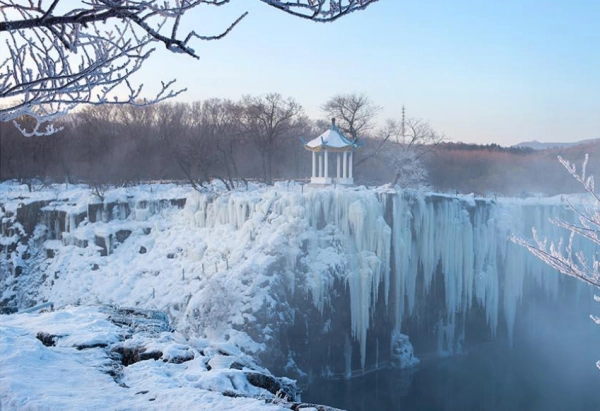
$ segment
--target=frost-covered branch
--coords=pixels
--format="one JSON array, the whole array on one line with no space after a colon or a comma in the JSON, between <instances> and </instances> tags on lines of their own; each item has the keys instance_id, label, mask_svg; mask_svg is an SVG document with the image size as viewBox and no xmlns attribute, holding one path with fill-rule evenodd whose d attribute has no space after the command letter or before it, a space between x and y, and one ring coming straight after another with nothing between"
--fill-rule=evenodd
<instances>
[{"instance_id":1,"label":"frost-covered branch","mask_svg":"<svg viewBox=\"0 0 600 411\"><path fill-rule=\"evenodd\" d=\"M576 217L577 222L573 223L559 218L549 220L554 224L565 229L570 232L568 240L560 239L556 242L550 242L545 238L541 238L533 228L533 244L518 237L512 237L513 241L525 247L533 254L549 265L565 275L571 276L594 286L600 288L600 262L598 252L591 256L586 256L583 252L573 249L573 241L576 236L580 236L600 246L600 199L594 189L594 177L586 177L586 168L588 160L588 155L586 155L580 173L578 173L575 165L560 157L559 160L573 177L581 183L590 196L591 201L584 202L582 206L577 207L568 200L566 205Z\"/></svg>"},{"instance_id":2,"label":"frost-covered branch","mask_svg":"<svg viewBox=\"0 0 600 411\"><path fill-rule=\"evenodd\" d=\"M281 10L294 16L320 22L330 22L355 11L364 9L379 0L302 0L290 1L268 0L260 0L263 2Z\"/></svg>"},{"instance_id":3,"label":"frost-covered branch","mask_svg":"<svg viewBox=\"0 0 600 411\"><path fill-rule=\"evenodd\" d=\"M7 102L0 107L0 121L13 121L25 136L53 134L56 130L51 123L80 104L124 104L145 105L163 101L186 91L175 87L175 80L163 82L158 92L150 97L142 95L143 85L132 85L132 78L155 50L155 44L163 44L170 52L186 54L196 59L198 55L191 45L194 40L206 41L222 39L248 14L243 13L219 33L206 35L192 31L180 33L180 21L189 11L202 5L223 6L231 0L81 0L77 1L55 0L0 0L0 99ZM264 3L293 15L321 22L334 20L356 10L363 9L377 0L359 0L334 1L326 0L287 1L259 0ZM16 120L24 116L33 117L35 125L27 129Z\"/></svg>"},{"instance_id":4,"label":"frost-covered branch","mask_svg":"<svg viewBox=\"0 0 600 411\"><path fill-rule=\"evenodd\" d=\"M600 246L600 199L595 190L594 180L593 176L586 176L586 169L589 157L586 155L579 174L575 165L559 156L558 159L572 176L582 185L589 196L589 200L579 207L567 200L567 207L573 212L577 222L572 223L560 218L550 219L551 223L568 230L570 234L566 244L562 237L557 241L548 243L547 239L539 236L535 228L532 229L533 237L533 244L521 238L513 235L512 241L523 246L542 261L561 273L575 278L600 289L600 265L599 252L595 251L592 255L586 255L583 251L574 249L574 240L576 236L580 236L590 241L596 246ZM600 325L600 316L589 315L596 324ZM600 296L595 295L594 299L600 303ZM600 360L596 364L600 370Z\"/></svg>"}]
</instances>

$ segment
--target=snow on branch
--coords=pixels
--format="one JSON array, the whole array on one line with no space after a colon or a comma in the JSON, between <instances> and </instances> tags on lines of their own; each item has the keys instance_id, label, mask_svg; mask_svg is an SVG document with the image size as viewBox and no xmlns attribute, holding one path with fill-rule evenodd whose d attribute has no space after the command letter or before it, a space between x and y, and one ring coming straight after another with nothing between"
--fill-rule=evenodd
<instances>
[{"instance_id":1,"label":"snow on branch","mask_svg":"<svg viewBox=\"0 0 600 411\"><path fill-rule=\"evenodd\" d=\"M576 180L582 184L592 200L577 206L567 200L567 206L576 218L576 222L572 223L560 218L550 219L550 222L569 231L570 235L566 243L562 238L555 242L548 243L548 239L539 237L537 231L533 227L533 244L519 237L513 236L512 241L523 246L545 263L566 275L574 277L584 282L600 288L600 260L597 252L592 255L586 255L582 251L574 249L573 242L576 236L582 237L596 245L600 246L600 199L595 191L594 180L592 176L586 178L586 168L588 160L587 153L579 174L575 165L559 156L559 161Z\"/></svg>"},{"instance_id":2,"label":"snow on branch","mask_svg":"<svg viewBox=\"0 0 600 411\"><path fill-rule=\"evenodd\" d=\"M291 1L269 0L260 0L263 2L297 17L304 18L320 22L330 22L355 11L364 9L379 0L301 0Z\"/></svg>"},{"instance_id":3,"label":"snow on branch","mask_svg":"<svg viewBox=\"0 0 600 411\"><path fill-rule=\"evenodd\" d=\"M586 154L579 174L575 165L559 156L558 159L567 170L584 188L591 200L578 207L567 200L567 206L572 212L578 222L572 223L562 219L550 219L550 222L569 231L570 235L565 245L563 238L549 244L547 239L539 237L534 227L532 230L534 243L531 243L513 235L512 241L523 246L542 261L559 272L577 279L600 289L600 265L599 252L595 250L592 255L586 255L583 251L574 249L574 240L577 235L592 242L597 250L600 245L600 199L595 191L593 176L586 176L586 170L589 157ZM600 317L590 314L590 319L600 326ZM594 300L600 303L600 296L594 295ZM596 366L600 370L600 361L596 361Z\"/></svg>"},{"instance_id":4,"label":"snow on branch","mask_svg":"<svg viewBox=\"0 0 600 411\"><path fill-rule=\"evenodd\" d=\"M127 104L144 105L156 103L175 96L186 90L174 87L175 80L163 82L158 92L150 97L142 97L143 84L133 86L131 80L155 50L155 44L162 43L170 52L186 54L194 58L199 57L189 43L194 40L208 41L221 39L233 30L248 13L243 13L219 34L205 35L192 31L184 33L179 32L180 23L185 14L201 5L224 6L231 0L68 0L0 0L0 47L3 51L0 60L0 99L6 103L0 106L0 121L13 121L25 136L49 135L57 131L50 123L81 104ZM288 1L259 0L293 15L317 21L331 21L356 10L363 9L377 0L326 1L322 0ZM17 121L25 115L34 119L34 126L27 129Z\"/></svg>"}]
</instances>

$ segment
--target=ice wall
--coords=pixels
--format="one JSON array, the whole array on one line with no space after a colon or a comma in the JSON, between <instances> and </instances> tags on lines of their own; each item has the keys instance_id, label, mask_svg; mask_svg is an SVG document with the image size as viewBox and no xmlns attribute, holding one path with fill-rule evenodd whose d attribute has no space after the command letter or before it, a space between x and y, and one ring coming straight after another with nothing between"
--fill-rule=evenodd
<instances>
[{"instance_id":1,"label":"ice wall","mask_svg":"<svg viewBox=\"0 0 600 411\"><path fill-rule=\"evenodd\" d=\"M443 306L443 314L436 320L437 350L442 355L460 352L464 343L467 316L474 304L483 309L490 336L495 337L499 326L511 340L524 286L528 280L549 297L556 296L560 276L509 240L512 233L529 238L533 226L551 238L558 238L567 234L547 222L551 216L566 215L560 200L477 199L470 196L446 196L422 193L340 189L317 189L303 193L274 190L253 195L240 193L222 197L211 195L199 195L187 205L199 227L210 227L225 224L244 231L253 226L251 238L257 238L257 225L268 224L276 219L300 218L306 221L305 250L286 248L288 268L296 271L296 282L303 270L302 286L308 289L312 302L322 315L330 300L336 278L341 278L348 292L351 323L351 337L358 343L361 368L365 367L369 333L383 316L393 318L394 332L403 331L403 320L413 317L418 299L421 305ZM442 282L443 300L424 302L435 277ZM327 231L337 243L336 256L324 251L332 245L323 239ZM596 251L588 244L576 244L589 252ZM295 265L299 258L306 263L302 268ZM332 312L344 307L330 307ZM384 310L377 308L382 301Z\"/></svg>"},{"instance_id":2,"label":"ice wall","mask_svg":"<svg viewBox=\"0 0 600 411\"><path fill-rule=\"evenodd\" d=\"M510 241L511 234L530 239L533 226L543 235L554 241L568 236L568 232L550 223L551 218L560 217L573 222L574 217L560 197L547 199L477 199L469 196L413 195L399 193L393 195L393 223L392 246L395 259L392 282L395 286L389 299L396 302L394 314L397 328L402 330L402 320L412 317L416 299L425 299L436 273L443 281L445 313L440 316L438 326L438 353L442 355L460 352L464 339L466 318L474 304L483 308L491 337L495 336L500 325L505 335L512 341L516 318L526 286L530 291L529 298L542 295L548 298L556 298L561 281L569 281L531 255L523 248ZM575 237L574 248L590 256L599 251L597 245ZM418 283L423 288L417 293Z\"/></svg>"},{"instance_id":3,"label":"ice wall","mask_svg":"<svg viewBox=\"0 0 600 411\"><path fill-rule=\"evenodd\" d=\"M228 225L248 234L241 241L253 241L260 246L260 238L269 236L271 241L287 243L289 236L300 235L304 241L302 247L289 248L279 247L280 251L286 250L285 260L290 270L303 270L304 286L308 289L313 304L322 313L332 291L333 277L341 277L348 291L351 317L351 336L359 343L361 363L364 367L367 347L367 334L376 303L379 298L379 287L382 282L388 287L390 276L391 229L383 218L384 203L370 190L309 190L305 193L271 190L254 193L233 193L225 197L208 194L197 194L187 201L186 211L197 226L203 228ZM305 221L304 232L298 232L298 219ZM295 265L299 258L303 262L304 270ZM273 228L282 221L285 226L281 230ZM344 255L340 263L333 264L339 258L335 254ZM332 244L338 247L331 249Z\"/></svg>"}]
</instances>

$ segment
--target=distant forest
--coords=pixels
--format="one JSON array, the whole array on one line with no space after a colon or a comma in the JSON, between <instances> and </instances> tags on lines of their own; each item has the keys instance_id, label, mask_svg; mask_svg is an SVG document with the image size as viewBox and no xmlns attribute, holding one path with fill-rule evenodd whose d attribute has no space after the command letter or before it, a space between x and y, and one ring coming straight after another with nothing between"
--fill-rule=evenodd
<instances>
[{"instance_id":1,"label":"distant forest","mask_svg":"<svg viewBox=\"0 0 600 411\"><path fill-rule=\"evenodd\" d=\"M474 193L482 195L530 196L580 192L582 188L556 159L559 155L576 164L579 171L586 153L589 154L588 175L597 175L600 168L600 141L566 148L560 148L537 151L529 148L501 147L495 144L489 145L479 145L446 143L440 144L426 161L432 187L437 190L446 192L454 190L463 193Z\"/></svg>"},{"instance_id":2,"label":"distant forest","mask_svg":"<svg viewBox=\"0 0 600 411\"><path fill-rule=\"evenodd\" d=\"M311 154L303 148L302 142L316 137L329 127L328 121L308 119L292 100L273 95L279 99L271 108L271 113L250 96L240 103L216 99L193 103L172 103L138 108L130 106L100 106L88 108L61 121L62 130L53 136L25 138L11 123L0 123L0 176L2 180L17 179L32 186L48 182L81 182L93 185L125 185L154 180L180 180L188 182L197 188L214 179L221 180L230 189L251 179L271 183L279 179L308 179L311 171ZM560 155L580 166L585 154L590 154L589 175L600 169L600 143L539 151L523 148L506 148L496 144L480 145L441 142L434 147L421 147L421 161L428 174L430 188L441 192L520 196L551 195L581 191L580 187L556 159ZM381 138L372 136L364 139L365 148L356 154L355 181L359 184L372 186L393 182L396 171L391 159L406 148L391 139L383 143Z\"/></svg>"}]
</instances>

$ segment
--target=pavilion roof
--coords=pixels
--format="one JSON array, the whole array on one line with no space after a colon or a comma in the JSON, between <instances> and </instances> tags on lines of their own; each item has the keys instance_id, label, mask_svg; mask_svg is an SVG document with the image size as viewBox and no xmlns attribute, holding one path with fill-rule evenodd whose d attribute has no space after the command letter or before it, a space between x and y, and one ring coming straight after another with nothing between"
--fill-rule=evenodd
<instances>
[{"instance_id":1,"label":"pavilion roof","mask_svg":"<svg viewBox=\"0 0 600 411\"><path fill-rule=\"evenodd\" d=\"M337 127L334 120L333 120L330 128L319 136L305 144L305 149L312 151L330 150L331 151L348 151L357 147L356 143L346 138L343 134Z\"/></svg>"}]
</instances>

